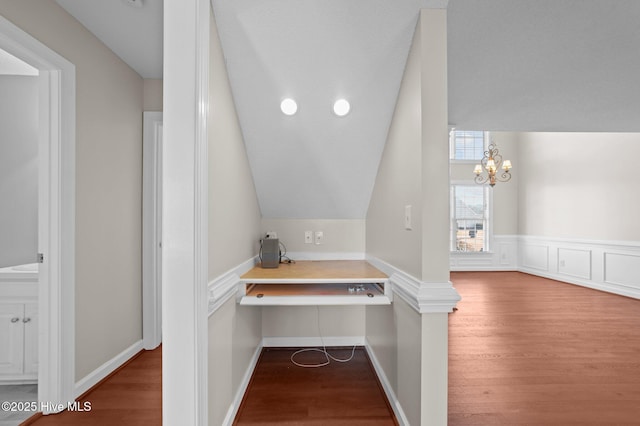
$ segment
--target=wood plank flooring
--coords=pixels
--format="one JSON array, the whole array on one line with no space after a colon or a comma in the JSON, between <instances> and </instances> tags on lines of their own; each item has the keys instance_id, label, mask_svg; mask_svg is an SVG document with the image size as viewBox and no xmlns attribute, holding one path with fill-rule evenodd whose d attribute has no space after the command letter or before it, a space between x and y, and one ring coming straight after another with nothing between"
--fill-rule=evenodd
<instances>
[{"instance_id":1,"label":"wood plank flooring","mask_svg":"<svg viewBox=\"0 0 640 426\"><path fill-rule=\"evenodd\" d=\"M516 272L451 273L452 283L462 297L457 311L449 315L449 425L640 425L640 301Z\"/></svg>"},{"instance_id":2,"label":"wood plank flooring","mask_svg":"<svg viewBox=\"0 0 640 426\"><path fill-rule=\"evenodd\" d=\"M449 315L449 426L500 425L640 425L640 301L515 272L451 273L452 282L462 296L458 311ZM340 384L324 377L326 367L318 369L304 369L290 364L290 351L269 350L264 352L236 421L238 425L351 425L392 425L395 421L363 350L356 351L356 363L331 363ZM70 412L40 417L29 423L37 426L116 425L161 425L161 348L141 354L80 400L92 403L91 412ZM298 361L313 362L309 357L299 357ZM341 357L349 355L344 351L334 353Z\"/></svg>"},{"instance_id":3,"label":"wood plank flooring","mask_svg":"<svg viewBox=\"0 0 640 426\"><path fill-rule=\"evenodd\" d=\"M78 400L82 403L86 401L91 402L91 410L83 412L67 412L31 418L22 425L49 426L114 426L153 426L162 424L162 390L161 369L162 353L160 347L154 350L142 352L92 390L84 395Z\"/></svg>"},{"instance_id":4,"label":"wood plank flooring","mask_svg":"<svg viewBox=\"0 0 640 426\"><path fill-rule=\"evenodd\" d=\"M397 425L396 421L364 349L357 347L353 359L346 363L332 361L329 365L318 368L302 368L293 364L290 359L291 355L295 350L289 349L264 348L235 421L235 425L329 425L370 426ZM324 354L316 352L300 354L294 358L297 363L314 364L326 361ZM329 349L330 354L340 359L347 359L351 353L350 349Z\"/></svg>"}]
</instances>

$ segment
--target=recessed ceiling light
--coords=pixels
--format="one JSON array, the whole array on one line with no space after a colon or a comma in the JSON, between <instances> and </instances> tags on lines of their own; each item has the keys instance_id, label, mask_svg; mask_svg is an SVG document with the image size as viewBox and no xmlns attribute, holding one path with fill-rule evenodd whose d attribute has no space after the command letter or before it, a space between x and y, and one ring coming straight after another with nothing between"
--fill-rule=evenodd
<instances>
[{"instance_id":1,"label":"recessed ceiling light","mask_svg":"<svg viewBox=\"0 0 640 426\"><path fill-rule=\"evenodd\" d=\"M335 114L340 117L344 116L348 114L350 110L350 105L348 101L344 99L338 99L334 104L333 109Z\"/></svg>"},{"instance_id":2,"label":"recessed ceiling light","mask_svg":"<svg viewBox=\"0 0 640 426\"><path fill-rule=\"evenodd\" d=\"M297 104L294 100L290 98L287 98L282 101L280 106L282 111L285 115L294 115L297 111Z\"/></svg>"}]
</instances>

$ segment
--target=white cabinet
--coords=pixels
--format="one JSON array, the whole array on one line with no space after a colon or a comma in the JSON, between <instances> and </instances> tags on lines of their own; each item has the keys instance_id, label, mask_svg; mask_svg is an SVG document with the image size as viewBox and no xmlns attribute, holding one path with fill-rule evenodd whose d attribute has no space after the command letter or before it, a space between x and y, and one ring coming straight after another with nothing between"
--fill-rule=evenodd
<instances>
[{"instance_id":1,"label":"white cabinet","mask_svg":"<svg viewBox=\"0 0 640 426\"><path fill-rule=\"evenodd\" d=\"M8 303L0 302L0 382L27 383L37 380L38 342L38 326L37 303Z\"/></svg>"}]
</instances>

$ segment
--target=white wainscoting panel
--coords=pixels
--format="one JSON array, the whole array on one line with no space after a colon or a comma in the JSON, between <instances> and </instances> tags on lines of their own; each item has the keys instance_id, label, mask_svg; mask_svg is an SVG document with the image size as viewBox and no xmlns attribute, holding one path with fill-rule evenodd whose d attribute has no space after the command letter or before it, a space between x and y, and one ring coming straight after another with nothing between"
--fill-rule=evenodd
<instances>
[{"instance_id":1,"label":"white wainscoting panel","mask_svg":"<svg viewBox=\"0 0 640 426\"><path fill-rule=\"evenodd\" d=\"M628 241L614 241L590 240L533 236L519 236L521 262L519 271L626 296L640 299L640 242Z\"/></svg>"},{"instance_id":2,"label":"white wainscoting panel","mask_svg":"<svg viewBox=\"0 0 640 426\"><path fill-rule=\"evenodd\" d=\"M640 254L604 252L604 282L611 285L628 287L636 291L640 291Z\"/></svg>"},{"instance_id":3,"label":"white wainscoting panel","mask_svg":"<svg viewBox=\"0 0 640 426\"><path fill-rule=\"evenodd\" d=\"M518 268L518 235L494 235L491 246L492 250L489 252L452 252L450 256L450 269L453 271L516 271Z\"/></svg>"},{"instance_id":4,"label":"white wainscoting panel","mask_svg":"<svg viewBox=\"0 0 640 426\"><path fill-rule=\"evenodd\" d=\"M527 268L545 272L549 271L549 246L537 243L533 244L525 241L520 245L521 261L521 266Z\"/></svg>"},{"instance_id":5,"label":"white wainscoting panel","mask_svg":"<svg viewBox=\"0 0 640 426\"><path fill-rule=\"evenodd\" d=\"M558 273L581 279L591 280L592 276L591 258L592 254L592 250L579 249L575 249L559 247L557 250L557 255Z\"/></svg>"}]
</instances>

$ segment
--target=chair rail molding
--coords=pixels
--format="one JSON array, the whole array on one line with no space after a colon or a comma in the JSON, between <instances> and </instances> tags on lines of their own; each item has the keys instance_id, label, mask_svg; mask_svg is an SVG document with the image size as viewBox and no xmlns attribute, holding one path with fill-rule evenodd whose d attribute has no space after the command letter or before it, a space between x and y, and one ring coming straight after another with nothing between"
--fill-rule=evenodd
<instances>
[{"instance_id":1,"label":"chair rail molding","mask_svg":"<svg viewBox=\"0 0 640 426\"><path fill-rule=\"evenodd\" d=\"M254 256L228 271L222 274L209 282L208 287L208 316L210 317L217 310L228 300L232 297L238 294L241 281L240 277L259 263L259 256Z\"/></svg>"},{"instance_id":2,"label":"chair rail molding","mask_svg":"<svg viewBox=\"0 0 640 426\"><path fill-rule=\"evenodd\" d=\"M382 260L372 256L367 256L367 261L382 271L390 277L389 280L392 286L393 293L398 295L404 300L417 312L421 314L426 313L443 313L452 312L457 303L461 298L450 281L444 282L424 282L412 276Z\"/></svg>"}]
</instances>

